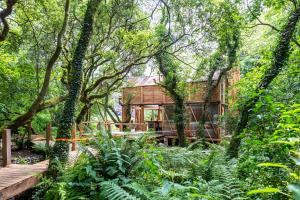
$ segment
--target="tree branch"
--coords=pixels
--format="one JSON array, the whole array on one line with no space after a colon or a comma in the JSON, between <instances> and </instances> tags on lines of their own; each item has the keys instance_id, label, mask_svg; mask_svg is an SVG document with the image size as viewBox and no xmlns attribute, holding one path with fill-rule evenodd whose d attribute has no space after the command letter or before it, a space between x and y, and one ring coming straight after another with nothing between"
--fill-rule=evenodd
<instances>
[{"instance_id":1,"label":"tree branch","mask_svg":"<svg viewBox=\"0 0 300 200\"><path fill-rule=\"evenodd\" d=\"M6 8L1 11L0 14L0 19L3 25L3 28L1 33L0 34L0 42L5 40L8 34L9 30L9 26L6 20L6 16L7 17L12 13L12 9L13 7L17 2L17 0L6 0Z\"/></svg>"}]
</instances>

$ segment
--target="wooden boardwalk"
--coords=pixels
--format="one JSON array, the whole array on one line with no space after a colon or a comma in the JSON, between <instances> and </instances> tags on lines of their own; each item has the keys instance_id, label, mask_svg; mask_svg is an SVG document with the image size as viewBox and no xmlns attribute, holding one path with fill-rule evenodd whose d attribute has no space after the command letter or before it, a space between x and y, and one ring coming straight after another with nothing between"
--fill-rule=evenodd
<instances>
[{"instance_id":1,"label":"wooden boardwalk","mask_svg":"<svg viewBox=\"0 0 300 200\"><path fill-rule=\"evenodd\" d=\"M22 193L36 185L39 181L40 175L42 175L47 170L48 166L48 160L46 160L32 165L24 164L13 164L9 165L6 167L0 168L0 200L5 200L16 196ZM76 159L78 154L79 154L78 151L71 151L69 155L69 164L74 163Z\"/></svg>"},{"instance_id":2,"label":"wooden boardwalk","mask_svg":"<svg viewBox=\"0 0 300 200\"><path fill-rule=\"evenodd\" d=\"M12 164L7 167L1 168L0 169L0 200L5 200L13 197L29 189L34 186L38 183L39 179L38 175L43 173L47 170L48 166L48 161L44 161L36 164L31 165L17 164Z\"/></svg>"}]
</instances>

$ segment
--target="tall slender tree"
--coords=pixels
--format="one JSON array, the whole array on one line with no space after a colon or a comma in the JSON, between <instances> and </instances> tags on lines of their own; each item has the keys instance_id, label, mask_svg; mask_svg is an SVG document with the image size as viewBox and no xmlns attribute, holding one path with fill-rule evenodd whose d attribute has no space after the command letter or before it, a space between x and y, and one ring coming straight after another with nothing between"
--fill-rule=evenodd
<instances>
[{"instance_id":1,"label":"tall slender tree","mask_svg":"<svg viewBox=\"0 0 300 200\"><path fill-rule=\"evenodd\" d=\"M57 164L61 163L63 165L67 162L69 151L69 145L70 133L72 125L74 118L76 108L76 104L78 99L82 83L83 68L83 64L85 56L93 30L94 17L96 13L101 0L89 0L85 13L82 29L80 35L80 37L75 50L72 61L71 68L69 86L70 84L69 94L65 102L63 111L62 112L58 128L58 131L55 144L54 143L53 151L50 157L50 161L49 170L52 175L57 175L58 171Z\"/></svg>"},{"instance_id":2,"label":"tall slender tree","mask_svg":"<svg viewBox=\"0 0 300 200\"><path fill-rule=\"evenodd\" d=\"M167 11L163 11L163 15L162 18L161 23L157 29L157 36L159 41L161 45L159 45L157 53L155 54L155 58L157 62L160 73L164 76L164 80L160 84L168 93L174 102L175 103L174 107L174 113L175 117L174 119L176 127L177 134L178 136L179 146L183 147L186 146L186 140L184 131L185 127L185 115L186 111L184 101L185 101L184 94L180 87L179 69L179 65L167 51L167 46L172 43L170 29L168 30L166 27L170 19L165 13Z\"/></svg>"},{"instance_id":3,"label":"tall slender tree","mask_svg":"<svg viewBox=\"0 0 300 200\"><path fill-rule=\"evenodd\" d=\"M293 35L300 17L300 6L297 6L290 14L287 22L280 33L279 39L276 47L273 53L273 57L272 62L270 67L264 74L260 82L255 90L255 95L247 100L243 106L240 111L241 114L240 119L234 134L231 140L230 145L227 152L230 157L237 157L242 138L241 139L241 134L246 127L248 123L251 114L254 107L259 100L259 97L264 94L265 91L268 87L281 71L285 65L289 57L290 47L291 42L293 39Z\"/></svg>"}]
</instances>

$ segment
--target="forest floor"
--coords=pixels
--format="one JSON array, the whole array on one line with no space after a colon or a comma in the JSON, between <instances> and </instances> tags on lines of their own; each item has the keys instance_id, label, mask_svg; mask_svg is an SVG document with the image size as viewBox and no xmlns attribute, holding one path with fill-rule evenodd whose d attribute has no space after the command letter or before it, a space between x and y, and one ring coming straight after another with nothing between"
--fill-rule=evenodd
<instances>
[{"instance_id":1,"label":"forest floor","mask_svg":"<svg viewBox=\"0 0 300 200\"><path fill-rule=\"evenodd\" d=\"M12 164L34 164L39 162L45 160L45 156L41 155L37 153L32 150L24 149L20 150L13 150L12 153ZM2 165L2 154L0 157L0 168Z\"/></svg>"},{"instance_id":2,"label":"forest floor","mask_svg":"<svg viewBox=\"0 0 300 200\"><path fill-rule=\"evenodd\" d=\"M46 156L39 153L38 153L32 149L22 148L24 149L18 149L16 144L13 141L12 148L12 156L11 154L12 160L12 164L34 164L42 161L46 159L45 157ZM43 142L41 138L42 138L42 135L33 135L32 137L32 141L37 144ZM2 166L2 154L0 153L0 169ZM2 151L2 144L0 144L0 151L1 153Z\"/></svg>"}]
</instances>

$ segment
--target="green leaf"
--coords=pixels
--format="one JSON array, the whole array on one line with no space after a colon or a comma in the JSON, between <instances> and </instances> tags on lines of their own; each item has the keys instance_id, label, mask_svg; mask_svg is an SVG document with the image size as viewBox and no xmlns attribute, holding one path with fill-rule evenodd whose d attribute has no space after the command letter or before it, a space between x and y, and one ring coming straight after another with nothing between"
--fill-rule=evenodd
<instances>
[{"instance_id":1,"label":"green leaf","mask_svg":"<svg viewBox=\"0 0 300 200\"><path fill-rule=\"evenodd\" d=\"M265 163L258 164L258 166L265 167L273 167L282 168L287 170L290 171L290 170L286 165L279 163L267 163L269 162Z\"/></svg>"},{"instance_id":2,"label":"green leaf","mask_svg":"<svg viewBox=\"0 0 300 200\"><path fill-rule=\"evenodd\" d=\"M258 194L263 193L276 193L281 192L281 190L277 188L264 188L262 189L258 189L249 191L247 194L248 195Z\"/></svg>"}]
</instances>

